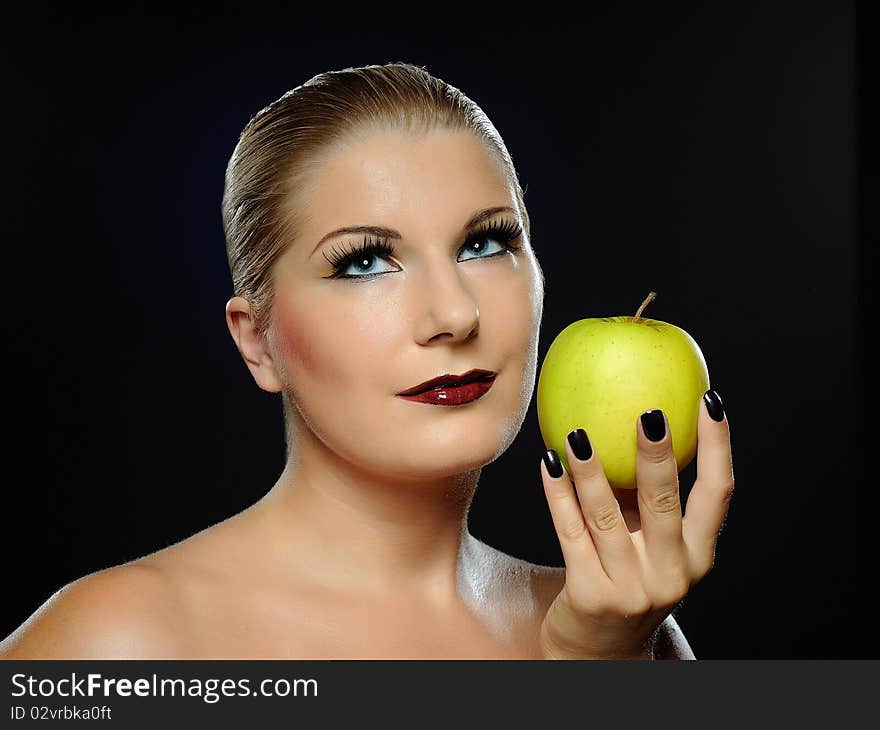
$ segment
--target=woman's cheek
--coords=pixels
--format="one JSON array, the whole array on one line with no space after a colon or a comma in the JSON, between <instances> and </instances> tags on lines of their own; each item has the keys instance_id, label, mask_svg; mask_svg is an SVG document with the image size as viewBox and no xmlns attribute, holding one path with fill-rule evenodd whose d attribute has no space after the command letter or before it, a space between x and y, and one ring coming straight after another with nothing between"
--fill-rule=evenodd
<instances>
[{"instance_id":1,"label":"woman's cheek","mask_svg":"<svg viewBox=\"0 0 880 730\"><path fill-rule=\"evenodd\" d=\"M294 374L301 372L308 373L315 369L318 358L315 349L319 343L320 332L316 332L315 325L298 319L282 308L276 315L276 335L275 339L278 350L278 355L282 360L285 371Z\"/></svg>"}]
</instances>

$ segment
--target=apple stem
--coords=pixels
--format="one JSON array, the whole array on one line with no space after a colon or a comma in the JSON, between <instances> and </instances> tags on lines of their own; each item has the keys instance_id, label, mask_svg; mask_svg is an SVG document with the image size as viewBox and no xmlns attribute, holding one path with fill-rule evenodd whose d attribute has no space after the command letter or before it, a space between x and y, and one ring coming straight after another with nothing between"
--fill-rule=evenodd
<instances>
[{"instance_id":1,"label":"apple stem","mask_svg":"<svg viewBox=\"0 0 880 730\"><path fill-rule=\"evenodd\" d=\"M651 291L642 303L635 315L634 321L637 321L645 307L656 298L656 292Z\"/></svg>"}]
</instances>

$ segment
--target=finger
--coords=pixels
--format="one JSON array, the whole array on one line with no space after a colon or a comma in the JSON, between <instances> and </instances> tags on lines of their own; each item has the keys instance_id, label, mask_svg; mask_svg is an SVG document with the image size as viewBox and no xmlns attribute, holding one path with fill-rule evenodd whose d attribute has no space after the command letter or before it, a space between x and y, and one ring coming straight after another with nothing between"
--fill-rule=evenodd
<instances>
[{"instance_id":1,"label":"finger","mask_svg":"<svg viewBox=\"0 0 880 730\"><path fill-rule=\"evenodd\" d=\"M683 525L683 535L693 580L700 580L712 567L718 537L727 514L734 489L734 478L729 426L720 397L711 389L704 396L698 421L697 477L689 495ZM716 421L709 415L707 397L717 406L716 415L720 415L721 421Z\"/></svg>"},{"instance_id":2,"label":"finger","mask_svg":"<svg viewBox=\"0 0 880 730\"><path fill-rule=\"evenodd\" d=\"M608 579L603 570L590 534L585 524L582 512L572 483L555 450L546 450L541 466L542 480L552 519L560 544L566 568L566 583L582 582L596 586L607 583ZM552 477L548 468L548 463L562 473L559 477Z\"/></svg>"},{"instance_id":3,"label":"finger","mask_svg":"<svg viewBox=\"0 0 880 730\"><path fill-rule=\"evenodd\" d=\"M568 434L565 446L568 461L584 521L589 530L600 562L608 578L620 588L630 588L641 584L641 573L638 556L619 504L608 481L598 454L594 452L584 429L576 429Z\"/></svg>"},{"instance_id":4,"label":"finger","mask_svg":"<svg viewBox=\"0 0 880 730\"><path fill-rule=\"evenodd\" d=\"M688 572L687 555L683 539L677 463L674 455L668 421L663 410L655 409L644 413L637 419L638 447L636 464L638 497L641 527L647 557L657 576L659 590L672 589Z\"/></svg>"}]
</instances>

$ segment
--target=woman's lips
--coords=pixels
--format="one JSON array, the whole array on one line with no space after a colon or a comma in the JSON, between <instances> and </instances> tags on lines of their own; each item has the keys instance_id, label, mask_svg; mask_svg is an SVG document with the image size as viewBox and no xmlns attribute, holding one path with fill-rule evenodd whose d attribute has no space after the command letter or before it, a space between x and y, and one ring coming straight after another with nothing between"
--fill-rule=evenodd
<instances>
[{"instance_id":1,"label":"woman's lips","mask_svg":"<svg viewBox=\"0 0 880 730\"><path fill-rule=\"evenodd\" d=\"M454 406L465 404L480 398L493 386L495 379L488 381L478 381L455 387L443 387L412 395L402 395L398 396L407 400L435 405Z\"/></svg>"}]
</instances>

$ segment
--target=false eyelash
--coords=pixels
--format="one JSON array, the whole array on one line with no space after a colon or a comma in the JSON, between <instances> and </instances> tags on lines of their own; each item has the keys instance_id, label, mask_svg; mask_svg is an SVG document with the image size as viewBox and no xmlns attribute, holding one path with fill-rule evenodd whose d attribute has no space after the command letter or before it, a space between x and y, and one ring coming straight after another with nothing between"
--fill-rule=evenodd
<instances>
[{"instance_id":1,"label":"false eyelash","mask_svg":"<svg viewBox=\"0 0 880 730\"><path fill-rule=\"evenodd\" d=\"M360 245L341 252L333 248L333 253L328 257L325 253L324 258L333 266L333 273L330 278L373 278L369 275L352 277L340 275L350 264L374 256L385 257L394 255L394 247L387 238L373 239L366 237ZM506 221L502 223L494 222L472 232L467 238L462 248L485 238L492 238L500 243L509 251L517 251L521 246L514 241L523 233L521 228L517 223Z\"/></svg>"},{"instance_id":2,"label":"false eyelash","mask_svg":"<svg viewBox=\"0 0 880 730\"><path fill-rule=\"evenodd\" d=\"M393 245L386 239L381 239L374 241L366 236L358 248L350 248L348 251L338 252L334 246L333 253L328 257L325 253L324 258L330 263L334 270L334 277L351 263L373 255L388 256L393 255L394 251Z\"/></svg>"}]
</instances>

